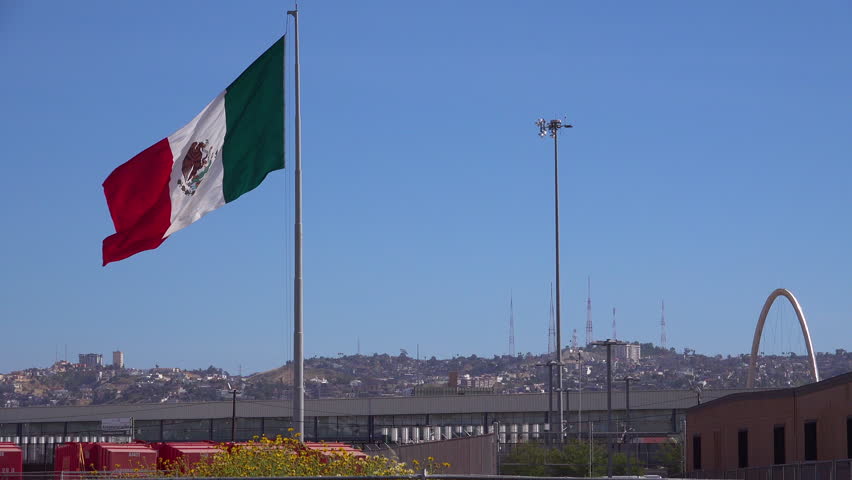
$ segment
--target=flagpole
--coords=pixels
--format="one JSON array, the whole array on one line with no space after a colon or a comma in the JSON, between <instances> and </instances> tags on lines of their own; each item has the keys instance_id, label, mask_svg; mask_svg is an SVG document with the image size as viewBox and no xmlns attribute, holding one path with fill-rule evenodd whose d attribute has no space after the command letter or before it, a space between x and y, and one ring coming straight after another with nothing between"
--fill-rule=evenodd
<instances>
[{"instance_id":1,"label":"flagpole","mask_svg":"<svg viewBox=\"0 0 852 480\"><path fill-rule=\"evenodd\" d=\"M301 128L300 95L299 33L298 26L298 10L286 12L294 18L295 52L295 158L295 170L294 183L295 196L294 253L295 257L294 266L294 347L293 351L294 359L293 388L293 415L292 422L295 433L299 435L300 441L304 441L304 373L303 336L303 310L302 306L303 296L302 269L302 204L301 181Z\"/></svg>"}]
</instances>

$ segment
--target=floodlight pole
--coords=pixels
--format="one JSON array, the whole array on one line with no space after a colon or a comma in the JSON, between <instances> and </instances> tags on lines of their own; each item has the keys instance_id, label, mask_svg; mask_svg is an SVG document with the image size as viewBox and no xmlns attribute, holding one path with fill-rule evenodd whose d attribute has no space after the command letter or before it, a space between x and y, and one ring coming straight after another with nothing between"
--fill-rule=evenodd
<instances>
[{"instance_id":1,"label":"floodlight pole","mask_svg":"<svg viewBox=\"0 0 852 480\"><path fill-rule=\"evenodd\" d=\"M612 434L614 430L612 422L612 362L611 347L614 345L623 345L626 343L618 340L606 339L608 340L593 342L593 345L607 346L607 428L608 430L606 435L607 439L607 476L612 479L613 470L612 465Z\"/></svg>"},{"instance_id":2,"label":"floodlight pole","mask_svg":"<svg viewBox=\"0 0 852 480\"><path fill-rule=\"evenodd\" d=\"M557 389L559 393L557 404L559 415L559 441L562 442L564 431L563 380L561 371L562 365L561 350L562 346L561 339L561 300L560 277L560 240L559 217L558 148L558 131L562 128L574 128L569 124L564 124L558 119L551 120L546 122L542 117L535 122L539 129L539 136L543 138L548 135L554 139L554 188L555 254L556 318L556 343L555 360L559 370L559 376Z\"/></svg>"}]
</instances>

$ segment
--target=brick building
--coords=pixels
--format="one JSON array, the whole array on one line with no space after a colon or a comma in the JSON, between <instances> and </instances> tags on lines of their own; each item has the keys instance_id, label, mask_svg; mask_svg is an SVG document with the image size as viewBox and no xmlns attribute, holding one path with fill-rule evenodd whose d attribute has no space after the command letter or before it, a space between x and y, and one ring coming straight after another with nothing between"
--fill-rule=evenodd
<instances>
[{"instance_id":1,"label":"brick building","mask_svg":"<svg viewBox=\"0 0 852 480\"><path fill-rule=\"evenodd\" d=\"M719 475L740 469L809 462L832 461L852 458L852 371L820 382L787 389L739 393L720 398L691 408L686 411L687 470L694 476Z\"/></svg>"}]
</instances>

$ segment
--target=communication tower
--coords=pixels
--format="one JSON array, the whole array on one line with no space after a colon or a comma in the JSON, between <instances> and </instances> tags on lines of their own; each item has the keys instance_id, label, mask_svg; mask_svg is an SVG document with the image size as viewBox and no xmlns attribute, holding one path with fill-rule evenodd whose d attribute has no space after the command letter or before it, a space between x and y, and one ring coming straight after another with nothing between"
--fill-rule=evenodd
<instances>
[{"instance_id":1,"label":"communication tower","mask_svg":"<svg viewBox=\"0 0 852 480\"><path fill-rule=\"evenodd\" d=\"M665 318L665 304L663 299L661 302L661 331L660 344L663 349L667 349L666 321Z\"/></svg>"},{"instance_id":2,"label":"communication tower","mask_svg":"<svg viewBox=\"0 0 852 480\"><path fill-rule=\"evenodd\" d=\"M613 307L612 312L612 338L613 340L617 340L616 319L616 309L617 308Z\"/></svg>"},{"instance_id":3,"label":"communication tower","mask_svg":"<svg viewBox=\"0 0 852 480\"><path fill-rule=\"evenodd\" d=\"M510 305L509 328L509 352L511 356L515 356L515 344L514 325L513 298L510 292Z\"/></svg>"},{"instance_id":4,"label":"communication tower","mask_svg":"<svg viewBox=\"0 0 852 480\"><path fill-rule=\"evenodd\" d=\"M592 306L590 294L590 277L587 277L588 288L587 292L586 333L585 343L588 347L594 340L593 335L592 312Z\"/></svg>"}]
</instances>

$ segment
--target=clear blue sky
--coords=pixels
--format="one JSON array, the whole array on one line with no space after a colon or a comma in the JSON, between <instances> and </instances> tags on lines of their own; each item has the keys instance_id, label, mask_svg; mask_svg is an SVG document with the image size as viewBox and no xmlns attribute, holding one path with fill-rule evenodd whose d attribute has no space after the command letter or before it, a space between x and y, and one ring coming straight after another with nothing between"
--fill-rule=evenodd
<instances>
[{"instance_id":1,"label":"clear blue sky","mask_svg":"<svg viewBox=\"0 0 852 480\"><path fill-rule=\"evenodd\" d=\"M545 351L550 287L553 276L552 142L538 138L535 118L567 115L576 128L563 133L561 145L563 343L569 344L573 328L584 339L586 278L591 275L596 337L610 336L610 308L617 306L619 338L658 341L660 299L666 299L669 345L711 354L747 352L764 297L780 285L791 289L805 307L817 351L850 348L852 307L852 133L852 5L847 1L600 2L307 1L301 6L305 244L305 348L307 356L355 352L359 338L362 353L416 351L427 356L507 353L509 292L514 296L517 351ZM273 368L291 356L292 172L275 172L260 188L174 235L156 250L101 268L100 243L113 230L100 185L111 170L186 123L284 31L285 1L34 2L0 0L0 94L3 158L0 256L0 371L51 364L57 354L124 350L129 366L220 367L245 373Z\"/></svg>"}]
</instances>

